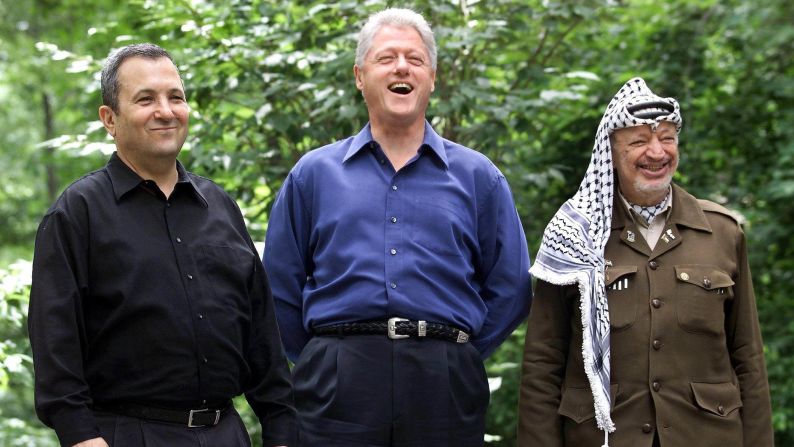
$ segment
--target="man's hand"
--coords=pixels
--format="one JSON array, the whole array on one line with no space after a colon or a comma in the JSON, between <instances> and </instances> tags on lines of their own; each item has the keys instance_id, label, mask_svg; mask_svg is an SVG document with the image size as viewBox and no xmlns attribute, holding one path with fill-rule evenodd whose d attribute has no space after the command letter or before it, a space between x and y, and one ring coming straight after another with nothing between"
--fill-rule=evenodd
<instances>
[{"instance_id":1,"label":"man's hand","mask_svg":"<svg viewBox=\"0 0 794 447\"><path fill-rule=\"evenodd\" d=\"M83 441L73 446L74 447L110 447L103 438L99 437Z\"/></svg>"}]
</instances>

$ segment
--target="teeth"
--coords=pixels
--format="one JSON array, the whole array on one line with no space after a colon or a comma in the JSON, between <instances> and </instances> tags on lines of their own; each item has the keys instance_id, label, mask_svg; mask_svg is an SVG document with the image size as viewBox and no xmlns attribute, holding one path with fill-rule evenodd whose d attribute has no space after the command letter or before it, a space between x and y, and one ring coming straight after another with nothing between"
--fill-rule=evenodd
<instances>
[{"instance_id":1,"label":"teeth","mask_svg":"<svg viewBox=\"0 0 794 447\"><path fill-rule=\"evenodd\" d=\"M392 91L398 93L410 93L412 90L412 86L406 83L401 82L392 84L388 87L390 91Z\"/></svg>"}]
</instances>

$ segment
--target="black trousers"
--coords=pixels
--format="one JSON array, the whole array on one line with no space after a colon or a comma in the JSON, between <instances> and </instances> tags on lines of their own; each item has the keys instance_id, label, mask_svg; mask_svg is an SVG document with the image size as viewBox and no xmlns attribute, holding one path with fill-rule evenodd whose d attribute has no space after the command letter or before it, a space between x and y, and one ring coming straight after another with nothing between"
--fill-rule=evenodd
<instances>
[{"instance_id":1,"label":"black trousers","mask_svg":"<svg viewBox=\"0 0 794 447\"><path fill-rule=\"evenodd\" d=\"M314 337L304 349L293 370L295 401L299 416L300 445L304 447L365 447L413 447L432 446L479 447L483 445L485 418L489 397L487 377L478 351L468 343L459 344L433 339L411 339L390 340L384 335L361 335L342 337Z\"/></svg>"},{"instance_id":2,"label":"black trousers","mask_svg":"<svg viewBox=\"0 0 794 447\"><path fill-rule=\"evenodd\" d=\"M234 408L229 408L216 426L190 428L186 426L176 424L155 422L99 411L94 412L103 439L112 447L251 447L251 442L243 423L239 415Z\"/></svg>"}]
</instances>

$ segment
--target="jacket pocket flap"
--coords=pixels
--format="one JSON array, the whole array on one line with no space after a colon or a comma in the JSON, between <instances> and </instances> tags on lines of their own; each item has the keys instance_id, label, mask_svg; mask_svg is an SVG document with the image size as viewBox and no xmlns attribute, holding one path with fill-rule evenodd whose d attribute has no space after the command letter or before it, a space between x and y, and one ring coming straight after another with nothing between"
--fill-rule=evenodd
<instances>
[{"instance_id":1,"label":"jacket pocket flap","mask_svg":"<svg viewBox=\"0 0 794 447\"><path fill-rule=\"evenodd\" d=\"M595 417L594 400L590 388L567 388L563 391L558 412L559 415L568 417L577 423L581 423ZM618 394L619 384L610 384L610 391L611 401L613 408Z\"/></svg>"},{"instance_id":2,"label":"jacket pocket flap","mask_svg":"<svg viewBox=\"0 0 794 447\"><path fill-rule=\"evenodd\" d=\"M707 290L711 290L723 288L728 288L733 286L734 282L729 274L712 266L702 265L675 265L676 278L680 281L695 285Z\"/></svg>"},{"instance_id":3,"label":"jacket pocket flap","mask_svg":"<svg viewBox=\"0 0 794 447\"><path fill-rule=\"evenodd\" d=\"M639 267L635 266L607 266L605 273L605 284L608 288L614 281L627 275L636 273Z\"/></svg>"},{"instance_id":4,"label":"jacket pocket flap","mask_svg":"<svg viewBox=\"0 0 794 447\"><path fill-rule=\"evenodd\" d=\"M742 403L739 389L732 383L696 383L692 382L691 386L697 406L704 410L719 416L726 416L738 408L742 407Z\"/></svg>"}]
</instances>

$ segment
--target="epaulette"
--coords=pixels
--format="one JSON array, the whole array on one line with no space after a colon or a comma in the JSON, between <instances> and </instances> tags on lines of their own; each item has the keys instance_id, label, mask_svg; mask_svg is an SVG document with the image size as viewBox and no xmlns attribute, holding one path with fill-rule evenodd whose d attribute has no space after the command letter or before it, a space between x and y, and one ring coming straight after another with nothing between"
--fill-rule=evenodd
<instances>
[{"instance_id":1,"label":"epaulette","mask_svg":"<svg viewBox=\"0 0 794 447\"><path fill-rule=\"evenodd\" d=\"M711 201L702 199L697 199L699 204L701 208L704 212L713 212L725 215L733 219L738 225L743 226L747 221L743 215L737 211L729 209L721 205Z\"/></svg>"}]
</instances>

